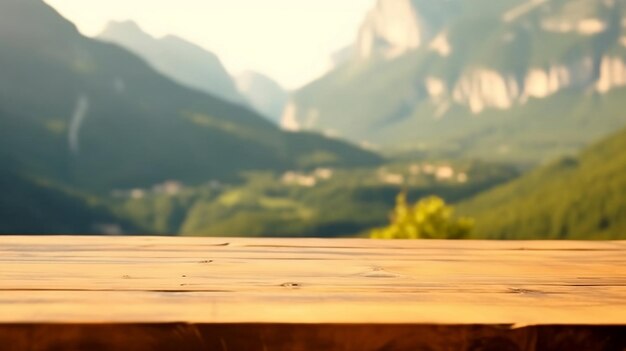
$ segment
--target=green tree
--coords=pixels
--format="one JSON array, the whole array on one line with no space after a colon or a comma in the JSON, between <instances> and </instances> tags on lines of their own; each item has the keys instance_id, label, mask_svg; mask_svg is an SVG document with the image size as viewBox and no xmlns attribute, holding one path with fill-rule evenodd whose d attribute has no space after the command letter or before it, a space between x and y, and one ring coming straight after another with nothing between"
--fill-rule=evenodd
<instances>
[{"instance_id":1,"label":"green tree","mask_svg":"<svg viewBox=\"0 0 626 351\"><path fill-rule=\"evenodd\" d=\"M446 204L444 200L435 196L428 197L421 200L412 206L408 204L406 192L402 192L397 196L396 205L391 217L391 222L389 226L373 230L371 234L371 238L378 239L459 239L466 238L471 232L474 226L474 221L469 218L454 218L454 209Z\"/></svg>"}]
</instances>

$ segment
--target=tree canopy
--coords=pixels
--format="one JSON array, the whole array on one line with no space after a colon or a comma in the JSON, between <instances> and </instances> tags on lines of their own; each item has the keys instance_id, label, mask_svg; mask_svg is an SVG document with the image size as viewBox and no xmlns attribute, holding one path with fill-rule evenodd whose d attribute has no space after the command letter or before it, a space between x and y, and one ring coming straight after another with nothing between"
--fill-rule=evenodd
<instances>
[{"instance_id":1,"label":"tree canopy","mask_svg":"<svg viewBox=\"0 0 626 351\"><path fill-rule=\"evenodd\" d=\"M474 221L469 218L454 218L454 209L446 204L444 200L438 197L434 196L427 197L420 200L413 205L408 204L406 192L402 192L397 197L396 202L396 206L392 213L390 226L373 230L370 237L377 239L461 239L469 236L474 226Z\"/></svg>"}]
</instances>

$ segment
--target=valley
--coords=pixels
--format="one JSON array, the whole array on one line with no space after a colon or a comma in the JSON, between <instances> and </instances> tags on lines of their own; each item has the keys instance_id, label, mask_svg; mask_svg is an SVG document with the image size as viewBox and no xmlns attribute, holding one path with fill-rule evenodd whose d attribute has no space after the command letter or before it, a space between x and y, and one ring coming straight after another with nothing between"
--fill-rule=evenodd
<instances>
[{"instance_id":1,"label":"valley","mask_svg":"<svg viewBox=\"0 0 626 351\"><path fill-rule=\"evenodd\" d=\"M624 155L626 136L626 4L621 0L534 1L508 0L495 4L485 0L379 0L364 17L351 43L330 56L328 73L291 92L269 76L255 71L230 72L218 54L176 35L154 36L136 22L111 20L95 38L82 35L76 25L42 0L3 0L0 7L0 234L73 234L290 237L366 237L390 221L397 195L403 193L411 204L433 196L473 222L470 239L624 239L626 224Z\"/></svg>"}]
</instances>

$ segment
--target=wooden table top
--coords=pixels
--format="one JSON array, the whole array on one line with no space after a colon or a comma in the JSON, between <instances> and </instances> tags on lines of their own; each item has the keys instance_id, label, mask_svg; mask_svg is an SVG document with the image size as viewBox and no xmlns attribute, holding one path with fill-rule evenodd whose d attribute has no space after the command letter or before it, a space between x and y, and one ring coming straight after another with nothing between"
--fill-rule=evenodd
<instances>
[{"instance_id":1,"label":"wooden table top","mask_svg":"<svg viewBox=\"0 0 626 351\"><path fill-rule=\"evenodd\" d=\"M400 324L504 324L516 327L540 325L626 325L626 242L375 241L356 239L263 239L203 238L0 236L0 323L209 323Z\"/></svg>"}]
</instances>

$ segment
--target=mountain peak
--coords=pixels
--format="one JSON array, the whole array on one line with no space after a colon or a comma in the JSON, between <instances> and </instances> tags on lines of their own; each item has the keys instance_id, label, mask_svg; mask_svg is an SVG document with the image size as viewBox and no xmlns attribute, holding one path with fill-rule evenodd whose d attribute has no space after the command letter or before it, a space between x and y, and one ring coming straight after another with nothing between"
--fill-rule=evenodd
<instances>
[{"instance_id":1,"label":"mountain peak","mask_svg":"<svg viewBox=\"0 0 626 351\"><path fill-rule=\"evenodd\" d=\"M143 31L143 29L135 22L131 20L125 20L123 21L110 21L102 32L99 37L106 39L113 39L121 36L130 37L136 39L142 39L144 40L153 39L150 35Z\"/></svg>"},{"instance_id":2,"label":"mountain peak","mask_svg":"<svg viewBox=\"0 0 626 351\"><path fill-rule=\"evenodd\" d=\"M456 14L457 1L407 0L378 0L375 6L368 14L359 31L356 46L357 58L366 59L373 57L393 58L401 55L408 51L427 45L441 30L444 24Z\"/></svg>"},{"instance_id":3,"label":"mountain peak","mask_svg":"<svg viewBox=\"0 0 626 351\"><path fill-rule=\"evenodd\" d=\"M106 28L109 29L120 29L129 30L142 31L141 27L134 21L132 20L128 20L118 21L112 20L114 21L109 21Z\"/></svg>"},{"instance_id":4,"label":"mountain peak","mask_svg":"<svg viewBox=\"0 0 626 351\"><path fill-rule=\"evenodd\" d=\"M359 32L358 45L358 55L362 58L367 58L380 54L386 57L398 55L409 49L419 47L423 39L423 34L413 5L410 0L378 0L375 8L371 10L366 19Z\"/></svg>"}]
</instances>

